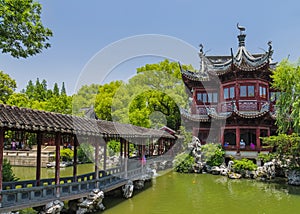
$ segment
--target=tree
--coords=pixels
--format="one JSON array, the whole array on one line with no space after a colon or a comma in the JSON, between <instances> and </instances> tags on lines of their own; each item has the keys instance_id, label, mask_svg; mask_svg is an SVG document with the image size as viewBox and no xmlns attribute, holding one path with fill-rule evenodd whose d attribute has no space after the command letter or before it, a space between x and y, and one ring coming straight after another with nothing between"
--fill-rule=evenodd
<instances>
[{"instance_id":1,"label":"tree","mask_svg":"<svg viewBox=\"0 0 300 214\"><path fill-rule=\"evenodd\" d=\"M61 95L66 95L66 91L64 82L63 81L61 91Z\"/></svg>"},{"instance_id":2,"label":"tree","mask_svg":"<svg viewBox=\"0 0 300 214\"><path fill-rule=\"evenodd\" d=\"M277 90L281 92L279 97L277 98L276 105L276 121L278 128L279 133L285 133L291 129L295 132L300 133L300 71L299 62L294 64L289 62L288 60L283 60L276 68L273 73L272 78L273 80L272 87Z\"/></svg>"},{"instance_id":3,"label":"tree","mask_svg":"<svg viewBox=\"0 0 300 214\"><path fill-rule=\"evenodd\" d=\"M112 121L112 113L111 108L112 110L112 104L115 94L121 85L123 83L120 81L114 81L99 87L99 90L95 100L95 111L99 119L105 120Z\"/></svg>"},{"instance_id":4,"label":"tree","mask_svg":"<svg viewBox=\"0 0 300 214\"><path fill-rule=\"evenodd\" d=\"M165 125L177 131L181 125L180 108L188 108L188 99L185 88L180 76L180 69L178 63L168 61L168 59L155 64L149 64L137 69L137 75L130 79L127 84L123 84L118 90L114 96L112 108L113 117L115 121L120 121L124 123L131 123L135 125L154 128ZM188 67L184 66L182 67L186 68Z\"/></svg>"},{"instance_id":5,"label":"tree","mask_svg":"<svg viewBox=\"0 0 300 214\"><path fill-rule=\"evenodd\" d=\"M59 88L57 83L54 83L53 94L55 96L59 96Z\"/></svg>"},{"instance_id":6,"label":"tree","mask_svg":"<svg viewBox=\"0 0 300 214\"><path fill-rule=\"evenodd\" d=\"M73 107L73 114L79 115L83 115L84 112L80 110L83 108L87 108L93 106L95 106L95 102L96 96L99 91L99 89L100 85L96 84L92 84L90 85L84 85L79 89L77 93L73 95L72 105Z\"/></svg>"},{"instance_id":7,"label":"tree","mask_svg":"<svg viewBox=\"0 0 300 214\"><path fill-rule=\"evenodd\" d=\"M0 71L0 102L6 103L10 95L13 94L13 93L16 88L16 81L13 79L7 74L6 74L2 71Z\"/></svg>"},{"instance_id":8,"label":"tree","mask_svg":"<svg viewBox=\"0 0 300 214\"><path fill-rule=\"evenodd\" d=\"M26 94L22 93L15 93L11 95L7 101L8 106L9 105L21 107L30 107L30 101Z\"/></svg>"},{"instance_id":9,"label":"tree","mask_svg":"<svg viewBox=\"0 0 300 214\"><path fill-rule=\"evenodd\" d=\"M284 165L285 165L290 169L300 168L300 137L298 134L294 133L290 135L284 134L279 134L278 136L274 136L266 137L262 138L264 143L274 148L274 150L271 155L271 157L281 161L283 166Z\"/></svg>"},{"instance_id":10,"label":"tree","mask_svg":"<svg viewBox=\"0 0 300 214\"><path fill-rule=\"evenodd\" d=\"M44 27L41 21L41 13L42 7L39 3L32 0L0 0L0 49L2 49L2 53L8 53L17 58L21 57L25 58L39 53L45 48L46 49L50 47L50 45L47 41L52 35L52 31L49 29Z\"/></svg>"},{"instance_id":11,"label":"tree","mask_svg":"<svg viewBox=\"0 0 300 214\"><path fill-rule=\"evenodd\" d=\"M2 176L3 182L5 182L16 181L20 179L18 178L17 178L13 172L12 167L10 163L7 159L4 159L3 163Z\"/></svg>"}]
</instances>

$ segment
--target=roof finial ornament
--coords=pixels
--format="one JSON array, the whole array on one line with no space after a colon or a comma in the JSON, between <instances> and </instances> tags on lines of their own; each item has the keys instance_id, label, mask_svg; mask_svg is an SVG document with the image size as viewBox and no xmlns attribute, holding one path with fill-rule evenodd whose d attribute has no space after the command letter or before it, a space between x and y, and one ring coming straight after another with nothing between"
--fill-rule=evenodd
<instances>
[{"instance_id":1,"label":"roof finial ornament","mask_svg":"<svg viewBox=\"0 0 300 214\"><path fill-rule=\"evenodd\" d=\"M240 31L240 35L243 35L243 32L247 29L243 26L240 26L238 22L237 24L237 27Z\"/></svg>"},{"instance_id":2,"label":"roof finial ornament","mask_svg":"<svg viewBox=\"0 0 300 214\"><path fill-rule=\"evenodd\" d=\"M268 41L268 43L267 43L269 46L269 52L272 51L272 41Z\"/></svg>"},{"instance_id":3,"label":"roof finial ornament","mask_svg":"<svg viewBox=\"0 0 300 214\"><path fill-rule=\"evenodd\" d=\"M200 53L203 54L203 47L204 47L202 43L199 45L200 49Z\"/></svg>"}]
</instances>

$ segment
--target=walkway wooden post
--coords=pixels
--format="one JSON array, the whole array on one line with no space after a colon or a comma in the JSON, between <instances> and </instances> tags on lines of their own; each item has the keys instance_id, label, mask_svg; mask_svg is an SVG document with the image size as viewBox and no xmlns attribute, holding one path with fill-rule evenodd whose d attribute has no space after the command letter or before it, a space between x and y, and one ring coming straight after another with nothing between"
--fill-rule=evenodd
<instances>
[{"instance_id":1,"label":"walkway wooden post","mask_svg":"<svg viewBox=\"0 0 300 214\"><path fill-rule=\"evenodd\" d=\"M61 133L56 133L55 140L56 149L55 166L55 184L58 185L60 184L60 154L61 138ZM57 196L61 195L60 194L60 189L61 188L57 187Z\"/></svg>"},{"instance_id":2,"label":"walkway wooden post","mask_svg":"<svg viewBox=\"0 0 300 214\"><path fill-rule=\"evenodd\" d=\"M106 170L107 168L107 144L108 140L106 139L104 139L104 156L103 169Z\"/></svg>"},{"instance_id":3,"label":"walkway wooden post","mask_svg":"<svg viewBox=\"0 0 300 214\"><path fill-rule=\"evenodd\" d=\"M3 158L4 142L5 132L3 128L0 128L0 191L2 192L3 174ZM2 207L2 194L0 194L0 207Z\"/></svg>"},{"instance_id":4,"label":"walkway wooden post","mask_svg":"<svg viewBox=\"0 0 300 214\"><path fill-rule=\"evenodd\" d=\"M124 142L123 138L120 138L120 164L123 170L123 142Z\"/></svg>"},{"instance_id":5,"label":"walkway wooden post","mask_svg":"<svg viewBox=\"0 0 300 214\"><path fill-rule=\"evenodd\" d=\"M124 142L124 160L125 166L124 164L125 178L129 177L128 176L128 164L127 149L127 143L128 143L126 139Z\"/></svg>"},{"instance_id":6,"label":"walkway wooden post","mask_svg":"<svg viewBox=\"0 0 300 214\"><path fill-rule=\"evenodd\" d=\"M95 150L94 158L95 162L95 179L98 179L99 177L99 145L97 141L96 137L93 137L93 143Z\"/></svg>"},{"instance_id":7,"label":"walkway wooden post","mask_svg":"<svg viewBox=\"0 0 300 214\"><path fill-rule=\"evenodd\" d=\"M37 148L36 165L36 185L39 186L40 186L41 172L41 149L43 136L41 135L44 135L40 132L38 132L36 137L37 139Z\"/></svg>"},{"instance_id":8,"label":"walkway wooden post","mask_svg":"<svg viewBox=\"0 0 300 214\"><path fill-rule=\"evenodd\" d=\"M79 145L78 140L76 135L74 135L73 137L73 141L74 147L73 145L74 150L73 163L73 176L74 182L77 182L77 150Z\"/></svg>"}]
</instances>

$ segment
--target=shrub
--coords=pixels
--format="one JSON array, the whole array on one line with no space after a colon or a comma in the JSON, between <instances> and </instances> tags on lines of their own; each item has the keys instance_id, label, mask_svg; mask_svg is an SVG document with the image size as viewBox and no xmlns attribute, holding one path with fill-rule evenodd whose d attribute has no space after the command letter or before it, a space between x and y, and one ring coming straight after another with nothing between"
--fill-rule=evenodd
<instances>
[{"instance_id":1,"label":"shrub","mask_svg":"<svg viewBox=\"0 0 300 214\"><path fill-rule=\"evenodd\" d=\"M263 142L268 145L274 148L275 151L272 152L272 158L279 160L290 169L300 168L300 137L298 134L294 133L290 135L284 134L279 134L278 136L274 136L266 137L262 138Z\"/></svg>"},{"instance_id":2,"label":"shrub","mask_svg":"<svg viewBox=\"0 0 300 214\"><path fill-rule=\"evenodd\" d=\"M60 150L60 157L62 161L73 161L73 158L74 154L73 150L69 149L70 148L67 148Z\"/></svg>"},{"instance_id":3,"label":"shrub","mask_svg":"<svg viewBox=\"0 0 300 214\"><path fill-rule=\"evenodd\" d=\"M209 143L207 144L206 144L201 147L201 151L204 157L204 161L205 161L207 165L212 166L220 166L224 161L225 152L220 144Z\"/></svg>"},{"instance_id":4,"label":"shrub","mask_svg":"<svg viewBox=\"0 0 300 214\"><path fill-rule=\"evenodd\" d=\"M257 165L250 160L245 158L244 158L240 160L234 160L233 169L233 170L237 172L242 172L240 171L246 170L253 171L257 169Z\"/></svg>"},{"instance_id":5,"label":"shrub","mask_svg":"<svg viewBox=\"0 0 300 214\"><path fill-rule=\"evenodd\" d=\"M83 143L79 145L81 146L79 148L78 146L77 157L78 161L82 163L91 163L93 159L93 156L95 152L94 153L94 149L91 145Z\"/></svg>"},{"instance_id":6,"label":"shrub","mask_svg":"<svg viewBox=\"0 0 300 214\"><path fill-rule=\"evenodd\" d=\"M193 166L195 162L195 159L189 154L184 153L177 155L175 158L174 167L175 171L182 173L188 173L192 172Z\"/></svg>"},{"instance_id":7,"label":"shrub","mask_svg":"<svg viewBox=\"0 0 300 214\"><path fill-rule=\"evenodd\" d=\"M4 159L3 164L2 176L3 182L5 182L16 181L20 179L18 178L17 178L13 172L12 167L10 163L7 159Z\"/></svg>"},{"instance_id":8,"label":"shrub","mask_svg":"<svg viewBox=\"0 0 300 214\"><path fill-rule=\"evenodd\" d=\"M109 155L112 156L120 152L120 142L113 140L112 140L107 143L107 144Z\"/></svg>"}]
</instances>

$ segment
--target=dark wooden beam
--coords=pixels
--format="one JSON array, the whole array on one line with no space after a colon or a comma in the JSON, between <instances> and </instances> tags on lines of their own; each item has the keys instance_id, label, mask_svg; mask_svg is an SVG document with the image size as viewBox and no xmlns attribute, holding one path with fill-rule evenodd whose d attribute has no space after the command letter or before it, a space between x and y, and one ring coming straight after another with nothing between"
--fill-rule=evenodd
<instances>
[{"instance_id":1,"label":"dark wooden beam","mask_svg":"<svg viewBox=\"0 0 300 214\"><path fill-rule=\"evenodd\" d=\"M2 191L3 175L3 156L4 144L4 140L5 132L3 128L0 128L0 191ZM0 194L0 202L2 201L2 197Z\"/></svg>"},{"instance_id":2,"label":"dark wooden beam","mask_svg":"<svg viewBox=\"0 0 300 214\"><path fill-rule=\"evenodd\" d=\"M93 137L93 143L95 150L95 155L94 153L95 159L94 157L95 163L95 178L98 179L99 177L99 145L97 141L96 137Z\"/></svg>"},{"instance_id":3,"label":"dark wooden beam","mask_svg":"<svg viewBox=\"0 0 300 214\"><path fill-rule=\"evenodd\" d=\"M55 184L58 185L59 185L60 181L60 154L61 138L61 133L56 133L55 139L56 151L55 162L56 160L55 169Z\"/></svg>"},{"instance_id":4,"label":"dark wooden beam","mask_svg":"<svg viewBox=\"0 0 300 214\"><path fill-rule=\"evenodd\" d=\"M42 141L43 137L41 136L44 135L40 132L38 132L36 138L37 136L37 148L36 165L36 185L39 186L40 186L41 174L41 151Z\"/></svg>"},{"instance_id":5,"label":"dark wooden beam","mask_svg":"<svg viewBox=\"0 0 300 214\"><path fill-rule=\"evenodd\" d=\"M103 157L104 155L103 169L106 170L107 166L107 144L109 140L108 139L104 139L104 153Z\"/></svg>"},{"instance_id":6,"label":"dark wooden beam","mask_svg":"<svg viewBox=\"0 0 300 214\"><path fill-rule=\"evenodd\" d=\"M74 151L73 164L73 176L74 182L77 182L77 155L78 157L77 152L79 144L78 141L76 134L75 136L74 134L73 139L73 147Z\"/></svg>"}]
</instances>

